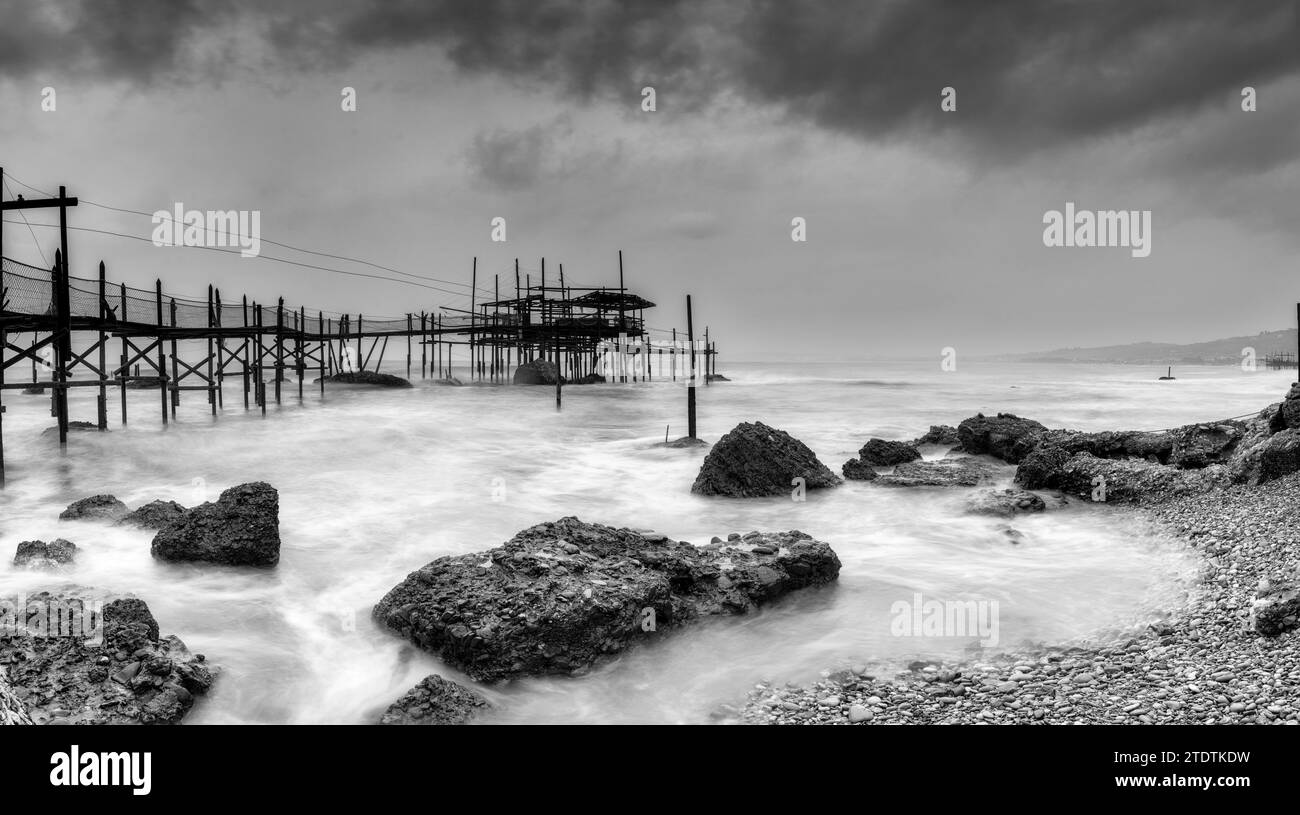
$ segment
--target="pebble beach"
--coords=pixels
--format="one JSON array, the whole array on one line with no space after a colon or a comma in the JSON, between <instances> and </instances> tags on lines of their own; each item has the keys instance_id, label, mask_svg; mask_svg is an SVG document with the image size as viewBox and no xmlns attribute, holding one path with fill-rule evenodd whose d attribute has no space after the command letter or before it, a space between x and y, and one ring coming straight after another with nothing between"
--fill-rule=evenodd
<instances>
[{"instance_id":1,"label":"pebble beach","mask_svg":"<svg viewBox=\"0 0 1300 815\"><path fill-rule=\"evenodd\" d=\"M1172 610L1167 619L1103 641L1026 649L949 663L914 662L901 671L859 664L832 673L821 681L804 686L757 684L738 716L754 724L1300 724L1300 634L1293 630L1276 637L1260 636L1249 622L1255 593L1289 581L1297 571L1300 472L1257 486L1236 485L1198 495L1159 499L1156 503L1114 511L1142 513L1200 554L1202 567L1197 585L1183 608Z\"/></svg>"}]
</instances>

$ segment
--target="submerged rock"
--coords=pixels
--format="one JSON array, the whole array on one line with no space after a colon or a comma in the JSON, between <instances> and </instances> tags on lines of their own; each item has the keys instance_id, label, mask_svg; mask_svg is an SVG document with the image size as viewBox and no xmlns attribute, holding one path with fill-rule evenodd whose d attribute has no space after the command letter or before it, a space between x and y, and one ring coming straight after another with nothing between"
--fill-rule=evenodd
<instances>
[{"instance_id":1,"label":"submerged rock","mask_svg":"<svg viewBox=\"0 0 1300 815\"><path fill-rule=\"evenodd\" d=\"M874 482L881 485L911 487L919 486L956 487L971 487L992 481L994 471L991 464L968 456L958 456L939 460L912 462L898 465L891 473L879 476Z\"/></svg>"},{"instance_id":2,"label":"submerged rock","mask_svg":"<svg viewBox=\"0 0 1300 815\"><path fill-rule=\"evenodd\" d=\"M25 395L43 395L46 391L46 387L43 385L32 385L23 389L22 392Z\"/></svg>"},{"instance_id":3,"label":"submerged rock","mask_svg":"<svg viewBox=\"0 0 1300 815\"><path fill-rule=\"evenodd\" d=\"M847 479L868 481L876 479L878 475L872 466L858 458L847 460L842 468L843 476Z\"/></svg>"},{"instance_id":4,"label":"submerged rock","mask_svg":"<svg viewBox=\"0 0 1300 815\"><path fill-rule=\"evenodd\" d=\"M380 725L454 725L466 723L480 712L491 707L486 699L478 693L463 686L436 675L430 675L388 707L380 719Z\"/></svg>"},{"instance_id":5,"label":"submerged rock","mask_svg":"<svg viewBox=\"0 0 1300 815\"><path fill-rule=\"evenodd\" d=\"M512 378L513 385L555 385L559 378L558 366L553 362L539 358L517 367Z\"/></svg>"},{"instance_id":6,"label":"submerged rock","mask_svg":"<svg viewBox=\"0 0 1300 815\"><path fill-rule=\"evenodd\" d=\"M721 374L706 374L705 378L707 382L727 382L731 381L729 378Z\"/></svg>"},{"instance_id":7,"label":"submerged rock","mask_svg":"<svg viewBox=\"0 0 1300 815\"><path fill-rule=\"evenodd\" d=\"M23 541L18 544L13 562L15 566L32 569L53 569L70 565L75 561L76 545L70 541L60 538L48 543L41 541Z\"/></svg>"},{"instance_id":8,"label":"submerged rock","mask_svg":"<svg viewBox=\"0 0 1300 815\"><path fill-rule=\"evenodd\" d=\"M895 441L888 441L877 438L872 438L859 450L859 457L864 463L875 466L891 466L921 459L921 453L911 443Z\"/></svg>"},{"instance_id":9,"label":"submerged rock","mask_svg":"<svg viewBox=\"0 0 1300 815\"><path fill-rule=\"evenodd\" d=\"M482 682L526 675L583 673L604 656L620 652L660 630L682 626L704 616L744 613L797 589L825 584L837 578L841 563L829 546L800 532L753 533L728 544L717 543L701 548L654 534L587 523L568 517L525 529L501 546L481 553L439 558L409 575L374 607L374 620Z\"/></svg>"},{"instance_id":10,"label":"submerged rock","mask_svg":"<svg viewBox=\"0 0 1300 815\"><path fill-rule=\"evenodd\" d=\"M676 449L685 449L701 447L708 447L710 443L696 437L684 436L673 440L658 443L658 446Z\"/></svg>"},{"instance_id":11,"label":"submerged rock","mask_svg":"<svg viewBox=\"0 0 1300 815\"><path fill-rule=\"evenodd\" d=\"M69 433L82 432L109 432L107 428L101 428L95 423L83 421L69 421L67 425L67 429ZM58 425L44 429L42 436L50 436L57 435L59 431Z\"/></svg>"},{"instance_id":12,"label":"submerged rock","mask_svg":"<svg viewBox=\"0 0 1300 815\"><path fill-rule=\"evenodd\" d=\"M182 518L187 508L174 501L168 501L156 500L143 505L125 516L117 523L121 525L130 525L148 529L159 530Z\"/></svg>"},{"instance_id":13,"label":"submerged rock","mask_svg":"<svg viewBox=\"0 0 1300 815\"><path fill-rule=\"evenodd\" d=\"M825 466L807 446L783 431L756 422L739 424L716 443L707 455L691 489L695 494L746 497L783 495L791 492L793 479L803 477L806 490L837 486L842 480Z\"/></svg>"},{"instance_id":14,"label":"submerged rock","mask_svg":"<svg viewBox=\"0 0 1300 815\"><path fill-rule=\"evenodd\" d=\"M394 388L409 388L414 386L407 380L394 375L372 371L359 371L355 372L340 372L323 378L326 383ZM315 382L321 382L318 378Z\"/></svg>"},{"instance_id":15,"label":"submerged rock","mask_svg":"<svg viewBox=\"0 0 1300 815\"><path fill-rule=\"evenodd\" d=\"M458 387L463 386L464 383L460 380L451 376L433 380L433 384L437 385Z\"/></svg>"},{"instance_id":16,"label":"submerged rock","mask_svg":"<svg viewBox=\"0 0 1300 815\"><path fill-rule=\"evenodd\" d=\"M208 692L214 678L202 655L193 655L175 635L159 639L158 626L144 602L134 598L111 601L100 608L92 601L44 593L26 599L27 626L0 640L0 664L9 664L8 680L14 697L20 699L30 720L37 724L176 724L190 711L196 696ZM39 613L44 620L66 620L68 627L54 637L31 630Z\"/></svg>"},{"instance_id":17,"label":"submerged rock","mask_svg":"<svg viewBox=\"0 0 1300 815\"><path fill-rule=\"evenodd\" d=\"M206 503L188 510L156 534L150 548L154 558L170 561L203 561L231 565L274 565L279 561L280 540L278 528L278 492L265 482L253 482L229 488L213 503Z\"/></svg>"},{"instance_id":18,"label":"submerged rock","mask_svg":"<svg viewBox=\"0 0 1300 815\"><path fill-rule=\"evenodd\" d=\"M607 382L606 377L600 374L592 373L588 373L570 383L573 384L599 384Z\"/></svg>"},{"instance_id":19,"label":"submerged rock","mask_svg":"<svg viewBox=\"0 0 1300 815\"><path fill-rule=\"evenodd\" d=\"M976 514L983 514L1008 517L1018 514L1041 512L1046 509L1046 504L1041 497L1032 492L1015 489L982 491L969 498L966 503L967 511Z\"/></svg>"},{"instance_id":20,"label":"submerged rock","mask_svg":"<svg viewBox=\"0 0 1300 815\"><path fill-rule=\"evenodd\" d=\"M106 494L100 494L77 501L67 507L59 516L60 520L109 520L116 521L126 516L128 512L126 505L114 496Z\"/></svg>"}]
</instances>

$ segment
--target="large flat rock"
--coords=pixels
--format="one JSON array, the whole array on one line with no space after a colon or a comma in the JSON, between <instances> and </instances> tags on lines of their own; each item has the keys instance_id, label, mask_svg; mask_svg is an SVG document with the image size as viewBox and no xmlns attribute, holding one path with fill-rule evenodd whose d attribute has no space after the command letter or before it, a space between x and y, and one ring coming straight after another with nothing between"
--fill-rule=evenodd
<instances>
[{"instance_id":1,"label":"large flat rock","mask_svg":"<svg viewBox=\"0 0 1300 815\"><path fill-rule=\"evenodd\" d=\"M604 656L621 651L662 631L711 615L742 614L793 591L834 581L841 563L829 546L801 532L753 533L731 543L702 546L568 518L523 530L501 546L481 553L439 558L409 575L374 607L374 620L481 681L531 675L582 673Z\"/></svg>"}]
</instances>

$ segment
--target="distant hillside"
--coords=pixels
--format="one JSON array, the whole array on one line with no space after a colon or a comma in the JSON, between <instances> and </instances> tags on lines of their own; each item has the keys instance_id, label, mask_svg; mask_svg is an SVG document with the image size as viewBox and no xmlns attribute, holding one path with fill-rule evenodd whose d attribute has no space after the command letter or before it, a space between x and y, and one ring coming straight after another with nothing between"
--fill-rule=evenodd
<instances>
[{"instance_id":1,"label":"distant hillside","mask_svg":"<svg viewBox=\"0 0 1300 815\"><path fill-rule=\"evenodd\" d=\"M1026 362L1146 364L1173 365L1194 365L1241 364L1243 348L1254 348L1260 367L1269 354L1280 352L1296 353L1297 333L1294 328L1280 331L1263 332L1255 336L1233 337L1192 344L1181 344L1146 342L1091 348L1073 348L1002 356L998 359Z\"/></svg>"}]
</instances>

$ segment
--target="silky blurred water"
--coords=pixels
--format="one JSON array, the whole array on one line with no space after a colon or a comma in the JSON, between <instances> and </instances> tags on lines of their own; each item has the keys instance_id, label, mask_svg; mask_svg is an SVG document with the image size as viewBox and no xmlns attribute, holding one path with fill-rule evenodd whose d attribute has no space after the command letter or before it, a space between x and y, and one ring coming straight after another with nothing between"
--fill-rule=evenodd
<instances>
[{"instance_id":1,"label":"silky blurred water","mask_svg":"<svg viewBox=\"0 0 1300 815\"><path fill-rule=\"evenodd\" d=\"M635 650L583 677L527 680L484 690L499 706L488 720L516 722L698 722L721 703L737 701L757 680L807 681L844 664L959 655L974 639L892 636L890 606L921 593L925 599L999 601L999 647L1065 640L1148 620L1182 601L1196 572L1192 557L1121 509L1075 502L1062 510L1008 521L963 513L964 491L890 489L855 482L796 501L786 498L733 500L693 496L689 490L703 452L657 448L655 442L685 434L685 388L668 382L566 388L562 413L550 388L420 386L404 391L332 390L322 399L311 385L300 404L295 385L286 386L284 404L246 413L235 382L225 393L226 410L213 419L201 393L184 392L176 421L162 429L157 391L131 391L128 426L118 424L116 394L110 391L111 433L73 434L65 456L42 430L52 425L48 398L5 391L4 440L9 482L0 495L0 597L66 585L146 599L165 633L175 633L222 670L221 679L188 722L364 723L430 672L467 682L459 673L374 626L369 608L408 572L439 556L488 549L529 525L567 515L612 525L650 528L699 544L734 531L800 529L832 545L844 564L837 586L797 594L752 616L707 621ZM941 372L937 364L896 362L853 365L732 365L723 370L735 380L699 389L699 432L713 441L739 421L760 420L794 434L835 470L870 437L913 438L935 423L954 424L977 412L1011 411L1055 427L1157 429L1244 414L1280 398L1293 376L1287 372L1242 372L1235 368L1181 368L1176 382L1155 382L1160 370L1117 366L1060 366L964 363L959 372ZM192 505L249 479L269 481L281 492L282 559L275 570L160 564L149 555L150 532L56 519L67 503L94 493L113 493L133 507L158 497ZM62 536L81 547L76 570L58 577L15 570L8 562L18 541ZM94 420L94 391L74 390L72 419ZM1009 523L1024 536L1014 545L1003 531Z\"/></svg>"}]
</instances>

